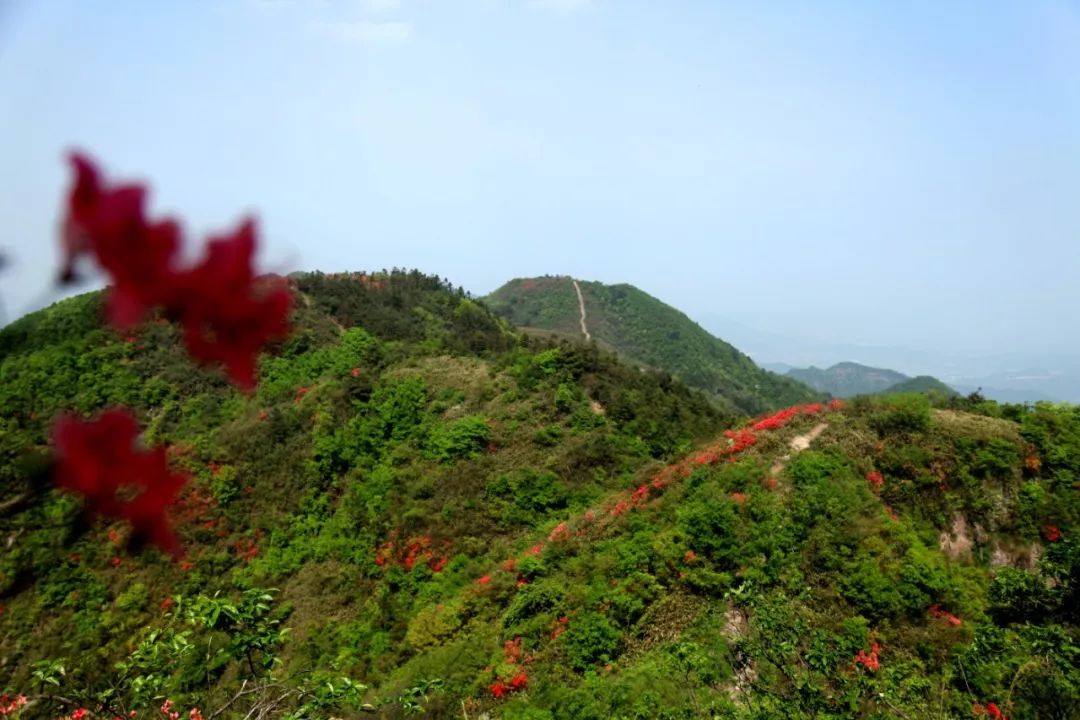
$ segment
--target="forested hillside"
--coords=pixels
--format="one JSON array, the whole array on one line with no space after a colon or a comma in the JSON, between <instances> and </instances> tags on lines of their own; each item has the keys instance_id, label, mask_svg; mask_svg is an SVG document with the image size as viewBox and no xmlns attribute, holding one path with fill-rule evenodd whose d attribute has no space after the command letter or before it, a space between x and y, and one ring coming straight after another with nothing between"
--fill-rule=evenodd
<instances>
[{"instance_id":1,"label":"forested hillside","mask_svg":"<svg viewBox=\"0 0 1080 720\"><path fill-rule=\"evenodd\" d=\"M800 382L760 369L750 358L727 343L711 335L684 314L631 285L606 285L601 283L577 281L586 313L586 326L591 337L602 347L610 348L630 362L668 372L689 385L702 390L724 407L735 412L751 414L821 398ZM495 312L519 326L582 339L580 308L573 279L566 277L540 277L512 280L484 299Z\"/></svg>"},{"instance_id":2,"label":"forested hillside","mask_svg":"<svg viewBox=\"0 0 1080 720\"><path fill-rule=\"evenodd\" d=\"M668 375L641 371L585 344L530 341L457 288L418 273L296 274L295 330L261 359L258 389L243 395L218 375L192 368L173 323L155 316L126 335L102 327L100 294L83 294L0 330L0 539L0 715L30 717L272 717L605 718L1076 718L1080 700L1080 412L1072 406L1002 406L981 400L903 395L799 405L753 419L724 413ZM177 561L152 548L132 547L128 524L89 520L76 496L59 493L48 482L50 423L59 410L88 415L121 403L133 407L148 446L165 445L172 466L191 475L172 514L185 555Z\"/></svg>"}]
</instances>

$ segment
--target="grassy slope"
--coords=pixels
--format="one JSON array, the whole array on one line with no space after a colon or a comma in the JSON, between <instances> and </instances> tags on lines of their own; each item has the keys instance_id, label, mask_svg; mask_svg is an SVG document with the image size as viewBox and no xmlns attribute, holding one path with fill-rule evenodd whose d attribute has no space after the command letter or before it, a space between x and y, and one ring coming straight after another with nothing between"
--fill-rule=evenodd
<instances>
[{"instance_id":1,"label":"grassy slope","mask_svg":"<svg viewBox=\"0 0 1080 720\"><path fill-rule=\"evenodd\" d=\"M693 387L701 389L735 411L752 414L769 409L815 399L813 392L799 383L763 370L732 346L712 336L682 313L630 285L606 285L595 282L579 282L585 303L589 333L598 343L614 348L620 355L635 363L666 371ZM484 299L488 305L515 324L581 337L577 297L570 279L562 276L512 280Z\"/></svg>"},{"instance_id":2,"label":"grassy slope","mask_svg":"<svg viewBox=\"0 0 1080 720\"><path fill-rule=\"evenodd\" d=\"M365 682L383 717L401 717L415 700L433 717L576 718L969 717L973 702L997 702L1011 717L1070 718L1079 704L1080 496L1080 413L1069 407L1001 408L992 403L934 411L918 396L861 398L845 411L795 417L787 427L756 432L757 443L726 461L706 455L664 470L699 438L717 436L724 419L682 387L617 364L578 346L524 348L479 306L418 277L391 277L385 287L319 276L300 281L312 304L301 311L301 332L266 364L258 395L246 399L179 361L172 327L151 324L129 343L80 323L97 304L89 295L33 319L40 329L8 343L0 374L0 398L5 408L4 495L26 483L18 449L43 442L43 419L59 406L90 410L118 401L135 404L154 439L177 445L199 491L215 501L180 511L192 567L187 572L152 555L130 557L111 545L104 528L80 529L73 501L50 494L0 524L16 544L0 563L4 612L0 619L0 689L26 689L32 659L65 658L67 687L103 687L131 640L171 621L159 604L167 594L236 593L247 587L276 587L284 623L292 628L279 670L330 669ZM227 673L201 681L169 679L174 700L216 708L240 680ZM821 436L774 474L792 439L825 422ZM524 671L528 687L495 699L488 686ZM880 642L879 671L852 662ZM68 329L63 343L48 342L47 322ZM929 612L934 605L962 619L958 626ZM178 676L200 666L197 659L176 663ZM408 568L409 544L420 545L420 560ZM1047 543L1048 525L1060 529L1061 540ZM428 565L444 555L449 561L439 573Z\"/></svg>"}]
</instances>

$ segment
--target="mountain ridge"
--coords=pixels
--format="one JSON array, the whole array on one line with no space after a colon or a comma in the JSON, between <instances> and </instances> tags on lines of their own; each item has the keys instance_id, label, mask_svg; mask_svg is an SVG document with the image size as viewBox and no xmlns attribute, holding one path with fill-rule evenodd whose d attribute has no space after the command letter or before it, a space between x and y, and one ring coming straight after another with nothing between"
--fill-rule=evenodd
<instances>
[{"instance_id":1,"label":"mountain ridge","mask_svg":"<svg viewBox=\"0 0 1080 720\"><path fill-rule=\"evenodd\" d=\"M1080 704L1080 542L1080 492L1080 410L1063 405L1003 406L980 399L903 394L794 405L747 420L723 412L668 374L641 370L590 344L524 335L460 289L417 272L295 274L294 334L261 358L259 387L249 396L236 391L220 373L195 370L181 351L179 328L159 316L123 335L102 326L100 292L65 301L0 331L0 500L27 494L15 509L0 509L0 608L0 692L29 696L25 717L104 717L157 715L163 706L188 715L307 719L359 716L500 717L509 720L664 718L967 717L992 705L1012 717L1065 718ZM180 563L128 543L128 526L91 522L74 497L52 490L40 472L55 412L86 417L118 404L132 407L147 447L159 447L191 479L172 519L188 554Z\"/></svg>"},{"instance_id":2,"label":"mountain ridge","mask_svg":"<svg viewBox=\"0 0 1080 720\"><path fill-rule=\"evenodd\" d=\"M722 340L713 336L683 313L633 286L625 283L609 285L562 276L513 279L482 299L494 311L519 327L584 339L581 329L582 309L589 319L588 331L592 340L636 364L662 370L705 392L731 410L751 414L793 403L813 401L821 397L801 384L759 368L750 358ZM577 292L581 293L582 301L579 306Z\"/></svg>"}]
</instances>

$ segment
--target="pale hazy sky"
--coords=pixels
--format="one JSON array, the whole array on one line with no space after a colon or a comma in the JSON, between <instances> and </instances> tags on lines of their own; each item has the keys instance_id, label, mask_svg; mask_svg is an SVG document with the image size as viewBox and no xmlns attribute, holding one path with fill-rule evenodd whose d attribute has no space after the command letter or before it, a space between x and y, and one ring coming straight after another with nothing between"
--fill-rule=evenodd
<instances>
[{"instance_id":1,"label":"pale hazy sky","mask_svg":"<svg viewBox=\"0 0 1080 720\"><path fill-rule=\"evenodd\" d=\"M156 209L179 213L197 233L229 226L247 209L258 210L267 239L266 266L274 270L420 267L483 295L511 277L549 273L634 284L699 318L722 314L755 328L836 340L950 350L1080 350L1074 315L1080 308L1080 9L1078 0L874 2L741 2L657 0L86 0L0 1L0 247L17 262L0 276L0 294L8 317L46 300L55 261L55 221L67 175L61 153L74 145L95 154L116 177L152 179Z\"/></svg>"}]
</instances>

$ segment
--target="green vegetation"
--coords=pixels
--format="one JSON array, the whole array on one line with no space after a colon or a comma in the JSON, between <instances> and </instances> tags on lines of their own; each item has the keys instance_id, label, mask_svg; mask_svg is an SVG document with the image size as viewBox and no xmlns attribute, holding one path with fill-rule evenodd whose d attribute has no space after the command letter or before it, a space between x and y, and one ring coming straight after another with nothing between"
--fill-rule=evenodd
<instances>
[{"instance_id":1,"label":"green vegetation","mask_svg":"<svg viewBox=\"0 0 1080 720\"><path fill-rule=\"evenodd\" d=\"M297 331L262 362L262 381L253 396L240 395L221 377L192 370L169 323L152 321L125 338L99 327L97 293L66 301L0 330L0 538L0 693L29 695L23 717L58 717L84 705L102 717L155 717L162 702L220 717L378 717L623 718L966 718L992 702L1011 718L1073 718L1080 700L1080 409L1062 405L1004 406L979 398L896 394L858 397L844 411L819 407L753 431L668 375L641 371L581 342L542 342L520 334L456 288L414 272L298 276ZM87 414L120 402L134 407L150 444L163 444L193 479L174 516L188 556L177 564L153 551L126 548L126 527L87 521L74 498L51 491L43 471L50 418L61 408ZM722 432L740 426L743 451L721 455L695 449L727 447ZM792 440L817 430L810 448L795 452Z\"/></svg>"},{"instance_id":2,"label":"green vegetation","mask_svg":"<svg viewBox=\"0 0 1080 720\"><path fill-rule=\"evenodd\" d=\"M803 368L795 368L788 371L787 376L804 383L817 391L827 393L835 397L846 398L861 394L871 394L884 391L911 379L901 373L891 370L866 366L851 362L842 362L825 369L815 367Z\"/></svg>"},{"instance_id":3,"label":"green vegetation","mask_svg":"<svg viewBox=\"0 0 1080 720\"><path fill-rule=\"evenodd\" d=\"M885 392L894 393L913 393L934 394L946 397L959 395L959 393L943 382L931 376L922 375L898 383L888 388Z\"/></svg>"},{"instance_id":4,"label":"green vegetation","mask_svg":"<svg viewBox=\"0 0 1080 720\"><path fill-rule=\"evenodd\" d=\"M761 369L746 355L704 330L684 314L630 285L606 285L596 282L579 282L586 311L588 332L599 346L611 349L632 363L666 372L690 386L702 390L727 410L745 414L754 414L788 405L817 399L816 395L800 383ZM485 298L485 302L496 312L518 326L581 339L579 307L572 280L564 276L512 280Z\"/></svg>"}]
</instances>

